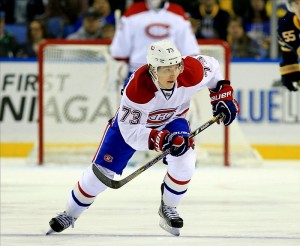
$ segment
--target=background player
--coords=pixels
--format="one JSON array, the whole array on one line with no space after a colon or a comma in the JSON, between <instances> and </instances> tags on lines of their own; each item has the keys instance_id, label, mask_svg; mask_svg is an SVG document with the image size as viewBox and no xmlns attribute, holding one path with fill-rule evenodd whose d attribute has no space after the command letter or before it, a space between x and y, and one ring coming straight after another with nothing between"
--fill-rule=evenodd
<instances>
[{"instance_id":1,"label":"background player","mask_svg":"<svg viewBox=\"0 0 300 246\"><path fill-rule=\"evenodd\" d=\"M115 59L129 62L129 75L142 65L146 63L146 55L147 47L153 42L165 39L171 40L178 48L182 55L194 55L199 54L199 48L194 34L192 31L191 25L182 7L179 5L162 0L146 0L143 2L134 3L128 7L121 19L113 39L111 47L111 54Z\"/></svg>"},{"instance_id":2,"label":"background player","mask_svg":"<svg viewBox=\"0 0 300 246\"><path fill-rule=\"evenodd\" d=\"M214 116L222 111L226 116L223 122L227 126L235 119L238 112L238 105L233 96L233 90L229 82L222 77L217 60L211 57L201 55L193 57L189 56L182 58L177 48L169 40L162 40L149 46L147 53L147 64L141 67L131 76L123 94L119 110L116 116L109 121L102 140L93 161L106 176L113 178L115 174L121 174L132 156L136 150L149 150L164 151L171 148L171 154L167 156L167 171L161 187L162 193L161 204L159 209L160 221L160 226L167 231L174 235L179 235L179 228L183 227L183 220L179 215L176 209L187 190L190 181L194 172L196 159L192 140L187 138L190 131L188 122L184 117L189 108L190 100L197 91L205 87L209 87ZM68 200L66 210L50 221L50 229L49 233L62 231L70 226L94 201L97 195L104 191L107 187L97 179L91 165L85 171L71 193Z\"/></svg>"},{"instance_id":3,"label":"background player","mask_svg":"<svg viewBox=\"0 0 300 246\"><path fill-rule=\"evenodd\" d=\"M279 42L282 52L282 61L280 64L280 71L282 78L282 83L288 90L293 91L298 91L297 86L294 85L295 81L300 87L300 66L298 60L300 57L300 0L287 0L287 5L289 12L283 17L279 20L278 27L278 34Z\"/></svg>"}]
</instances>

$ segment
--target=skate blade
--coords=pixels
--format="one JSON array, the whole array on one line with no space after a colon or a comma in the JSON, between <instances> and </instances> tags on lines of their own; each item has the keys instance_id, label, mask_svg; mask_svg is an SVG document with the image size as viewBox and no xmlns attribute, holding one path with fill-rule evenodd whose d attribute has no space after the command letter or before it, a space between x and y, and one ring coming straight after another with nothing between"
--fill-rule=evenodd
<instances>
[{"instance_id":1,"label":"skate blade","mask_svg":"<svg viewBox=\"0 0 300 246\"><path fill-rule=\"evenodd\" d=\"M46 235L50 235L56 232L54 230L50 228L48 232L47 231Z\"/></svg>"},{"instance_id":2,"label":"skate blade","mask_svg":"<svg viewBox=\"0 0 300 246\"><path fill-rule=\"evenodd\" d=\"M166 221L162 218L161 218L159 223L160 227L171 234L175 236L180 236L180 232L179 228L175 228L168 225Z\"/></svg>"}]
</instances>

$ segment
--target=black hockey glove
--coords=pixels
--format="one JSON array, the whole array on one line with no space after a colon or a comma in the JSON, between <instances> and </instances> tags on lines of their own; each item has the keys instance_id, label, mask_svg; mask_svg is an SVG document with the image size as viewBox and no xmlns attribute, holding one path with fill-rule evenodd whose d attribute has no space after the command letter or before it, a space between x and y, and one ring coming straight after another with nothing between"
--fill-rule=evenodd
<instances>
[{"instance_id":1,"label":"black hockey glove","mask_svg":"<svg viewBox=\"0 0 300 246\"><path fill-rule=\"evenodd\" d=\"M224 125L227 126L231 124L236 117L239 112L239 107L238 103L233 97L233 89L230 85L230 81L224 80L218 82L217 87L214 89L210 89L210 94L212 107L214 116L218 115L219 113L223 113L225 114L225 118L223 121Z\"/></svg>"},{"instance_id":2,"label":"black hockey glove","mask_svg":"<svg viewBox=\"0 0 300 246\"><path fill-rule=\"evenodd\" d=\"M299 87L300 85L300 71L296 72L295 72L283 75L281 77L283 85L290 91L298 91L298 88L293 84L296 82L297 82Z\"/></svg>"}]
</instances>

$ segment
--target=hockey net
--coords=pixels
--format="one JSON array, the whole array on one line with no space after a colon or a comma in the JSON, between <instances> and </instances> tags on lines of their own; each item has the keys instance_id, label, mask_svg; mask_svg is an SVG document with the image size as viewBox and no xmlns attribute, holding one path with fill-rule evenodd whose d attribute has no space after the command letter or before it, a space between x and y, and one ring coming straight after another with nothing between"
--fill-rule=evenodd
<instances>
[{"instance_id":1,"label":"hockey net","mask_svg":"<svg viewBox=\"0 0 300 246\"><path fill-rule=\"evenodd\" d=\"M109 55L109 41L83 41L49 40L42 47L39 52L39 119L38 142L29 157L30 162L37 160L38 164L49 163L75 164L79 163L84 164L90 163L97 149L109 119L113 117L118 108L121 96L120 92L123 82L127 75L127 66L124 62L116 61ZM250 146L236 122L229 128L215 124L196 137L197 164L201 164L244 165L256 163L260 160L259 156ZM208 94L208 90L203 89L193 98L188 116L193 130L212 117L212 113ZM199 40L200 53L215 57L219 62L225 78L229 79L230 52L227 43L220 41ZM143 153L135 162L142 164L158 153Z\"/></svg>"}]
</instances>

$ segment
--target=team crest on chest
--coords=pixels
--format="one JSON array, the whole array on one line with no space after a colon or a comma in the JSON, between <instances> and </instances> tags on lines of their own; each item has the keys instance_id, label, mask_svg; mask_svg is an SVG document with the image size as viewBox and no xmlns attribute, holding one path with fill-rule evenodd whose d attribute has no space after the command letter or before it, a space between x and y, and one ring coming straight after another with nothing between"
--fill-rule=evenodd
<instances>
[{"instance_id":1,"label":"team crest on chest","mask_svg":"<svg viewBox=\"0 0 300 246\"><path fill-rule=\"evenodd\" d=\"M163 109L154 111L149 114L148 118L147 123L150 124L156 125L161 124L167 121L173 116L176 111L176 108L171 108L169 109Z\"/></svg>"},{"instance_id":2,"label":"team crest on chest","mask_svg":"<svg viewBox=\"0 0 300 246\"><path fill-rule=\"evenodd\" d=\"M170 33L169 35L170 25L162 23L151 23L150 25L146 26L145 31L146 35L150 37L150 38L157 39L161 39L169 37Z\"/></svg>"}]
</instances>

